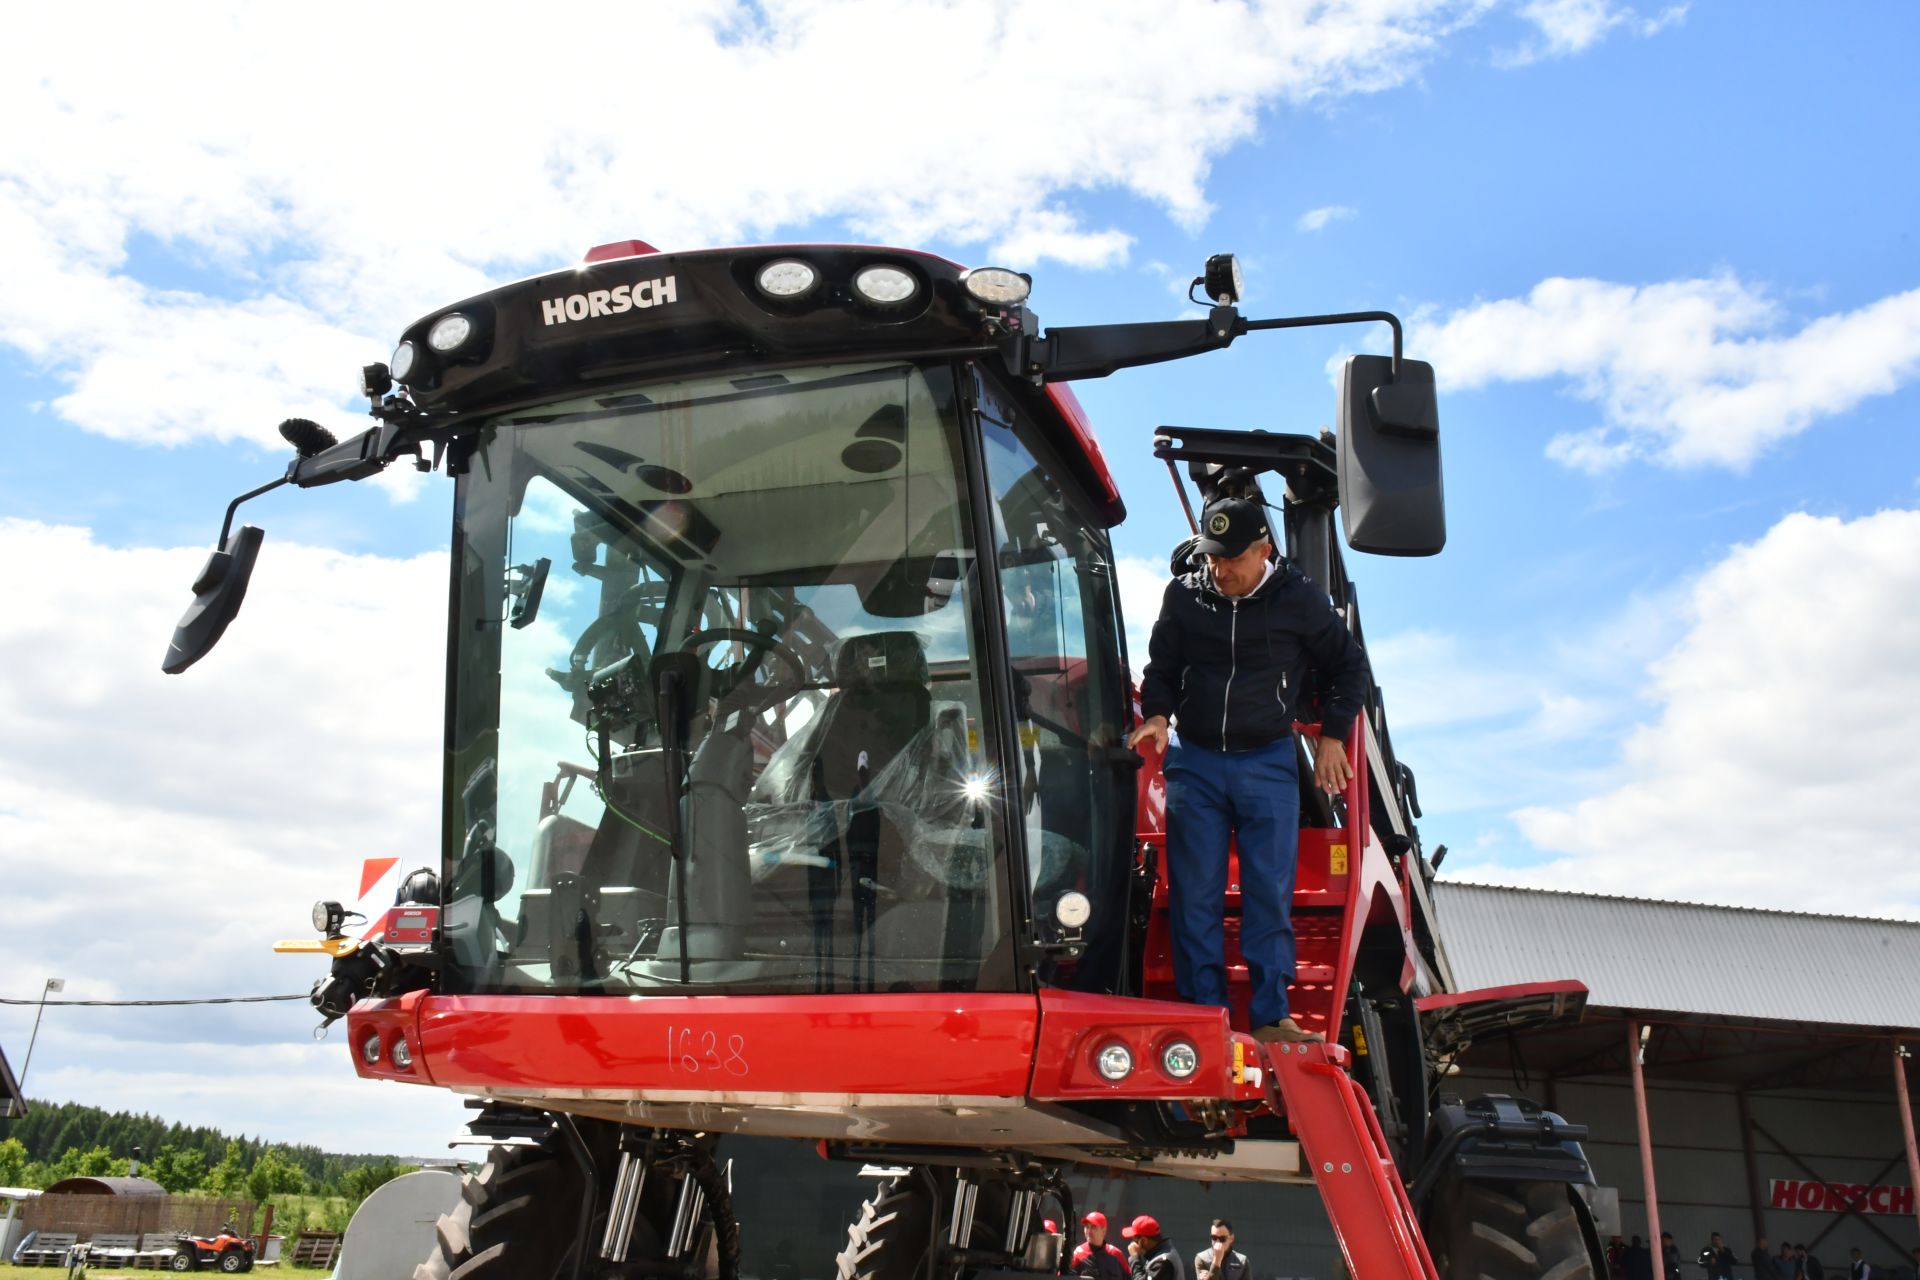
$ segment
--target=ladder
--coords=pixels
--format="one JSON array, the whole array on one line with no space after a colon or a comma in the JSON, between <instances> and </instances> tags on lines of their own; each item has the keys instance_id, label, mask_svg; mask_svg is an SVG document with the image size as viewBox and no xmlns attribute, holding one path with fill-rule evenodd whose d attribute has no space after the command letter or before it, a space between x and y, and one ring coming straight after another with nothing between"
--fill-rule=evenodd
<instances>
[{"instance_id":1,"label":"ladder","mask_svg":"<svg viewBox=\"0 0 1920 1280\"><path fill-rule=\"evenodd\" d=\"M1336 1043L1275 1043L1262 1046L1269 1068L1264 1079L1270 1107L1283 1115L1302 1145L1302 1159L1319 1189L1352 1280L1439 1280L1414 1211L1368 1097L1349 1072L1350 1054Z\"/></svg>"}]
</instances>

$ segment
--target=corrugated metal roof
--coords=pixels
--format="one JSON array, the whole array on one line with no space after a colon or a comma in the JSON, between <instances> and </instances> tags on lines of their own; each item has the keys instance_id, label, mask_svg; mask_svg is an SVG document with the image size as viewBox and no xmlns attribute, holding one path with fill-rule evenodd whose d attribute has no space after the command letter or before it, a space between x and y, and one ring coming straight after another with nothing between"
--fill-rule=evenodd
<instances>
[{"instance_id":1,"label":"corrugated metal roof","mask_svg":"<svg viewBox=\"0 0 1920 1280\"><path fill-rule=\"evenodd\" d=\"M18 1083L5 1057L4 1052L0 1050L0 1119L12 1119L26 1116L26 1107L25 1100Z\"/></svg>"},{"instance_id":2,"label":"corrugated metal roof","mask_svg":"<svg viewBox=\"0 0 1920 1280\"><path fill-rule=\"evenodd\" d=\"M1435 886L1437 922L1461 990L1571 977L1587 983L1595 1007L1898 1029L1920 1028L1920 923L1782 912L1440 881Z\"/></svg>"}]
</instances>

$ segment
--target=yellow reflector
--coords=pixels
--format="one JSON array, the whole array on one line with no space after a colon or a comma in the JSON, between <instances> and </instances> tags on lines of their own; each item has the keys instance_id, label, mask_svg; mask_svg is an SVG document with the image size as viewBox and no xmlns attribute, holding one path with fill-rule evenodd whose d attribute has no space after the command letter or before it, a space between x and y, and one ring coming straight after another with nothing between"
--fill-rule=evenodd
<instances>
[{"instance_id":1,"label":"yellow reflector","mask_svg":"<svg viewBox=\"0 0 1920 1280\"><path fill-rule=\"evenodd\" d=\"M325 954L336 957L353 953L361 947L359 940L346 937L276 941L273 947L274 952L284 954Z\"/></svg>"}]
</instances>

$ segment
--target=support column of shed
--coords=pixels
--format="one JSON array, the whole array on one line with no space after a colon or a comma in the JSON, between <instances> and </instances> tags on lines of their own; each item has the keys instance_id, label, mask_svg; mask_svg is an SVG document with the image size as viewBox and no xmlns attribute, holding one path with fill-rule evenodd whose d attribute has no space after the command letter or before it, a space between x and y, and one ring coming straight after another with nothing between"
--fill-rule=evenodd
<instances>
[{"instance_id":1,"label":"support column of shed","mask_svg":"<svg viewBox=\"0 0 1920 1280\"><path fill-rule=\"evenodd\" d=\"M1916 1144L1916 1134L1905 1063L1909 1053L1906 1046L1896 1042L1894 1046L1893 1063L1896 1096L1902 1129L1910 1181L1909 1186L1915 1191L1914 1208L1916 1223L1920 1225L1920 1144Z\"/></svg>"},{"instance_id":2,"label":"support column of shed","mask_svg":"<svg viewBox=\"0 0 1920 1280\"><path fill-rule=\"evenodd\" d=\"M1649 1247L1653 1262L1653 1272L1657 1280L1667 1280L1666 1260L1662 1244L1648 1110L1642 1065L1643 1037L1651 1030L1635 1021L1627 1024L1629 1044L1628 1053L1635 1104L1639 1150L1641 1160L1645 1207L1649 1236Z\"/></svg>"}]
</instances>

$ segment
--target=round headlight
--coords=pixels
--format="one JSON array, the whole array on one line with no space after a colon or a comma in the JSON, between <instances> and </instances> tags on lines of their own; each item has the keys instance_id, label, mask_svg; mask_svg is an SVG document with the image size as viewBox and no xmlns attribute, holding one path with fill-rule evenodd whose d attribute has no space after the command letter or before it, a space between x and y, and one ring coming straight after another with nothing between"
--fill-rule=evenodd
<instances>
[{"instance_id":1,"label":"round headlight","mask_svg":"<svg viewBox=\"0 0 1920 1280\"><path fill-rule=\"evenodd\" d=\"M410 1069L412 1060L411 1051L405 1036L401 1035L395 1038L391 1045L390 1054L393 1065L402 1070Z\"/></svg>"},{"instance_id":2,"label":"round headlight","mask_svg":"<svg viewBox=\"0 0 1920 1280\"><path fill-rule=\"evenodd\" d=\"M781 259L765 264L756 275L756 284L763 293L771 297L788 300L801 298L812 292L819 282L819 273L810 263L796 259Z\"/></svg>"},{"instance_id":3,"label":"round headlight","mask_svg":"<svg viewBox=\"0 0 1920 1280\"><path fill-rule=\"evenodd\" d=\"M1056 918L1061 926L1070 929L1077 929L1084 925L1091 916L1091 904L1086 895L1078 891L1071 890L1062 894L1055 903Z\"/></svg>"},{"instance_id":4,"label":"round headlight","mask_svg":"<svg viewBox=\"0 0 1920 1280\"><path fill-rule=\"evenodd\" d=\"M1116 1082L1125 1079L1133 1070L1133 1059L1130 1051L1123 1043L1113 1042L1103 1047L1096 1058L1096 1066L1099 1074L1107 1080Z\"/></svg>"},{"instance_id":5,"label":"round headlight","mask_svg":"<svg viewBox=\"0 0 1920 1280\"><path fill-rule=\"evenodd\" d=\"M1166 1046L1162 1054L1162 1066L1168 1075L1177 1080L1185 1080L1195 1073L1199 1064L1199 1056L1196 1048L1186 1041L1174 1041Z\"/></svg>"},{"instance_id":6,"label":"round headlight","mask_svg":"<svg viewBox=\"0 0 1920 1280\"><path fill-rule=\"evenodd\" d=\"M442 317L433 324L428 333L428 344L436 351L444 354L453 352L467 342L473 331L473 324L468 317L460 313L452 313Z\"/></svg>"},{"instance_id":7,"label":"round headlight","mask_svg":"<svg viewBox=\"0 0 1920 1280\"><path fill-rule=\"evenodd\" d=\"M880 305L896 305L911 300L918 291L918 283L911 273L896 266L876 264L863 268L854 276L853 285L856 292L866 301Z\"/></svg>"},{"instance_id":8,"label":"round headlight","mask_svg":"<svg viewBox=\"0 0 1920 1280\"><path fill-rule=\"evenodd\" d=\"M999 306L1009 306L1024 302L1030 294L1031 278L1005 268L985 267L966 271L961 278L962 285L970 296L983 303Z\"/></svg>"},{"instance_id":9,"label":"round headlight","mask_svg":"<svg viewBox=\"0 0 1920 1280\"><path fill-rule=\"evenodd\" d=\"M314 930L323 933L330 933L340 910L339 906L331 901L316 901L312 906L311 921Z\"/></svg>"},{"instance_id":10,"label":"round headlight","mask_svg":"<svg viewBox=\"0 0 1920 1280\"><path fill-rule=\"evenodd\" d=\"M392 377L398 381L405 382L415 365L418 352L412 341L403 341L396 348L389 362L389 370Z\"/></svg>"},{"instance_id":11,"label":"round headlight","mask_svg":"<svg viewBox=\"0 0 1920 1280\"><path fill-rule=\"evenodd\" d=\"M380 1060L382 1048L380 1038L377 1032L368 1034L362 1043L361 1050L363 1061L370 1066L377 1066Z\"/></svg>"}]
</instances>

